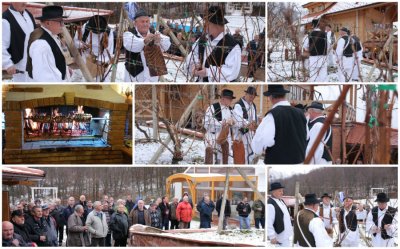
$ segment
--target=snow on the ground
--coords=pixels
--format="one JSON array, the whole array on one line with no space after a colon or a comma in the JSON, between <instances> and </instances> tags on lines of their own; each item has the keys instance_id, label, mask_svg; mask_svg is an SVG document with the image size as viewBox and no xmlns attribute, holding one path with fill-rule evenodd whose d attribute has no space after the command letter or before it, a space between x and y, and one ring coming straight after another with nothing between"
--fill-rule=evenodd
<instances>
[{"instance_id":1,"label":"snow on the ground","mask_svg":"<svg viewBox=\"0 0 400 249\"><path fill-rule=\"evenodd\" d=\"M204 164L204 158L205 148L204 141L197 140L192 138L186 137L181 136L182 141L183 154L184 152L183 160L178 164ZM161 144L157 142L145 142L147 143L135 142L135 163L138 164L148 164L148 163ZM169 150L165 150L155 164L171 164L172 159L172 155ZM145 139L145 135L141 132L135 128L135 140L141 139ZM160 136L163 141L170 135L164 131L160 129ZM146 130L149 136L152 137L152 129L145 126L141 126L142 129ZM174 147L172 141L169 145L170 148Z\"/></svg>"}]
</instances>

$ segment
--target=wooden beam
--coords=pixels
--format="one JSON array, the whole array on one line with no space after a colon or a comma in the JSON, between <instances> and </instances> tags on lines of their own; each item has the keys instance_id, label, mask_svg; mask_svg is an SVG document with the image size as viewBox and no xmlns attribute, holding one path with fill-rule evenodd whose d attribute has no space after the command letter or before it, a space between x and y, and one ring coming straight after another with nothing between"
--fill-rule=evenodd
<instances>
[{"instance_id":1,"label":"wooden beam","mask_svg":"<svg viewBox=\"0 0 400 249\"><path fill-rule=\"evenodd\" d=\"M7 91L12 92L43 92L43 88L41 87L23 87L25 88L13 87L15 88L11 88Z\"/></svg>"},{"instance_id":2,"label":"wooden beam","mask_svg":"<svg viewBox=\"0 0 400 249\"><path fill-rule=\"evenodd\" d=\"M218 222L218 227L217 231L220 235L223 229L223 221L225 217L225 210L226 202L229 186L229 169L230 168L226 167L226 174L225 179L226 177L224 188L224 192L222 201L221 206L220 214Z\"/></svg>"}]
</instances>

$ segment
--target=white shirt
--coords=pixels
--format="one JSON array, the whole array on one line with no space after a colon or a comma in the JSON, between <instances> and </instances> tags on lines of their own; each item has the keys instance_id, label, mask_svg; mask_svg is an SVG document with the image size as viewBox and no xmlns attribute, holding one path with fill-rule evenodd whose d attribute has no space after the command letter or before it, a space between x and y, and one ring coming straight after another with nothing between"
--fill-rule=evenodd
<instances>
[{"instance_id":1,"label":"white shirt","mask_svg":"<svg viewBox=\"0 0 400 249\"><path fill-rule=\"evenodd\" d=\"M307 139L309 139L306 150L306 156L308 155L315 141L323 126L323 123L317 122L318 123L314 123L313 127L307 132ZM322 158L324 151L324 143L326 134L327 133L325 132L323 137L316 150L310 162L312 164L327 164L327 161L323 158ZM311 122L312 122L321 117L325 117L322 115L317 117L310 121ZM308 131L308 123L306 126ZM331 137L332 135L332 130L330 135ZM328 131L326 131L329 132L329 128Z\"/></svg>"},{"instance_id":2,"label":"white shirt","mask_svg":"<svg viewBox=\"0 0 400 249\"><path fill-rule=\"evenodd\" d=\"M293 234L293 229L289 212L286 205L279 199L278 199L271 197L277 204L282 211L283 212L284 230L279 234L276 233L273 227L273 224L275 220L275 209L273 205L268 203L267 208L267 235L270 240L275 239L280 243L282 243L282 246L290 246L289 242L289 238L294 235Z\"/></svg>"},{"instance_id":3,"label":"white shirt","mask_svg":"<svg viewBox=\"0 0 400 249\"><path fill-rule=\"evenodd\" d=\"M326 205L322 204L323 212L323 221L325 228L332 229L333 226L332 225L335 224L338 222L336 217L336 213L333 207L332 209L330 205ZM331 223L330 219L330 215L332 212L332 224Z\"/></svg>"},{"instance_id":4,"label":"white shirt","mask_svg":"<svg viewBox=\"0 0 400 249\"><path fill-rule=\"evenodd\" d=\"M339 61L343 58L343 54L345 47L345 45L349 46L349 43L350 39L348 39L347 45L345 41L342 37L338 40L336 51L336 55ZM349 38L348 35L347 37Z\"/></svg>"},{"instance_id":5,"label":"white shirt","mask_svg":"<svg viewBox=\"0 0 400 249\"><path fill-rule=\"evenodd\" d=\"M345 228L345 232L341 234L342 237L345 233L346 235L346 236L342 242L342 245L343 247L354 246L359 243L359 235L358 226L355 231L352 231L348 228L346 220L346 216L348 215L351 210L349 211L348 212L345 208L344 210L343 221Z\"/></svg>"},{"instance_id":6,"label":"white shirt","mask_svg":"<svg viewBox=\"0 0 400 249\"><path fill-rule=\"evenodd\" d=\"M247 126L252 122L256 122L257 124L257 119L256 110L252 102L250 105L244 98L242 98L246 111L247 109L248 118L247 120L243 118L243 110L240 104L235 104L234 107L233 111L234 117L236 123L237 129L235 129L236 133L236 140L239 136L239 129L243 127ZM254 135L255 132L249 130L244 136L248 139L243 139L243 142L247 144Z\"/></svg>"},{"instance_id":7,"label":"white shirt","mask_svg":"<svg viewBox=\"0 0 400 249\"><path fill-rule=\"evenodd\" d=\"M233 116L232 112L229 108L228 106L221 105L221 109L222 121L218 121L215 117L214 119L215 112L214 107L215 106L211 105L207 108L204 119L204 126L208 134L210 134L215 139L218 135L222 128L222 124L227 120L233 118Z\"/></svg>"},{"instance_id":8,"label":"white shirt","mask_svg":"<svg viewBox=\"0 0 400 249\"><path fill-rule=\"evenodd\" d=\"M370 234L372 238L372 245L375 247L393 247L394 245L394 239L392 239L384 240L381 236L381 232L376 233L376 236L373 236L373 229L377 227L373 221L372 210L368 213L368 214L366 222L366 229ZM389 236L395 236L398 232L397 228L398 224L398 212L396 212L391 225L386 231ZM387 210L387 206L384 210L380 210L378 207L378 227L380 227L382 223L382 220Z\"/></svg>"},{"instance_id":9,"label":"white shirt","mask_svg":"<svg viewBox=\"0 0 400 249\"><path fill-rule=\"evenodd\" d=\"M254 153L257 154L262 154L265 150L267 147L271 147L274 146L275 142L275 122L272 114L268 113L263 119L259 126L258 127L252 141L251 145ZM285 100L286 101L281 101L275 104L272 108L272 109L278 106L290 106L289 102Z\"/></svg>"},{"instance_id":10,"label":"white shirt","mask_svg":"<svg viewBox=\"0 0 400 249\"><path fill-rule=\"evenodd\" d=\"M225 63L220 67L210 65L206 70L209 83L210 82L228 82L236 80L239 75L240 71L241 63L241 50L239 45L237 43L229 53L225 60ZM198 47L199 39L193 44L191 53L186 57L186 68L190 75L196 65L200 64L199 59L199 45ZM207 58L211 55L212 51L217 45L222 38L223 40L224 34L222 31L213 41L207 34L207 43L202 64L204 69L204 66Z\"/></svg>"},{"instance_id":11,"label":"white shirt","mask_svg":"<svg viewBox=\"0 0 400 249\"><path fill-rule=\"evenodd\" d=\"M364 209L363 211L359 211L358 209L356 210L357 220L365 220L367 216L367 211Z\"/></svg>"},{"instance_id":12,"label":"white shirt","mask_svg":"<svg viewBox=\"0 0 400 249\"><path fill-rule=\"evenodd\" d=\"M26 71L27 55L27 48L30 35L33 31L33 24L29 15L25 10L22 15L20 12L12 10L13 9L9 8L10 11L15 18L21 28L25 34L24 51L23 58L15 65L18 70L22 71ZM2 18L2 69L7 69L14 65L11 59L11 55L9 54L7 50L10 46L11 38L11 32L10 23L6 20Z\"/></svg>"},{"instance_id":13,"label":"white shirt","mask_svg":"<svg viewBox=\"0 0 400 249\"><path fill-rule=\"evenodd\" d=\"M313 235L315 241L316 247L331 247L333 246L332 239L328 234L325 229L324 222L318 217L314 217L310 222L308 228L309 230ZM310 211L311 211L317 215L319 215L309 208L304 208L306 209Z\"/></svg>"},{"instance_id":14,"label":"white shirt","mask_svg":"<svg viewBox=\"0 0 400 249\"><path fill-rule=\"evenodd\" d=\"M112 28L108 36L108 47L104 48L102 53L100 53L101 44L100 44L104 35L104 31L98 34L92 33L92 37L90 37L90 31L89 33L85 43L92 46L92 54L96 56L96 60L100 62L107 63L110 61L110 56L113 57L114 40L114 36ZM79 41L78 32L77 30L74 37L74 41L76 48L80 49L84 46L84 42L80 40ZM82 27L82 35L84 34L87 23L85 23ZM90 52L90 49L88 49L84 51L87 56Z\"/></svg>"},{"instance_id":15,"label":"white shirt","mask_svg":"<svg viewBox=\"0 0 400 249\"><path fill-rule=\"evenodd\" d=\"M141 59L143 64L144 70L135 77L130 75L128 71L125 72L125 82L157 82L159 78L158 76L151 77L150 74L149 68L148 68L144 54L144 38L136 29L137 33L137 37L133 33L128 31L123 34L123 44L124 48L131 52L140 53ZM163 52L167 51L171 45L170 38L158 32L155 33L160 35L161 39L160 43L160 47ZM147 32L150 34L150 31Z\"/></svg>"},{"instance_id":16,"label":"white shirt","mask_svg":"<svg viewBox=\"0 0 400 249\"><path fill-rule=\"evenodd\" d=\"M48 42L42 39L38 39L32 43L29 50L29 54L32 59L32 71L33 81L40 82L66 82L70 75L66 65L66 75L65 80L62 80L62 74L56 66L55 58ZM63 51L60 40L57 35L53 35L50 31L42 26L43 30L49 33L59 47L61 51Z\"/></svg>"}]
</instances>

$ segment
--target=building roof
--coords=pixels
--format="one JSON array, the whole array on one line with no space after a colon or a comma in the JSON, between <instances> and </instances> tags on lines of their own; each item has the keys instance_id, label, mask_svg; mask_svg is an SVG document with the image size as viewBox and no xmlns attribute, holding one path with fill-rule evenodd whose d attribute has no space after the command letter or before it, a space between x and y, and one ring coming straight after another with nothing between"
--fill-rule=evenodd
<instances>
[{"instance_id":1,"label":"building roof","mask_svg":"<svg viewBox=\"0 0 400 249\"><path fill-rule=\"evenodd\" d=\"M109 16L113 14L112 10L99 9L89 8L76 7L66 6L62 6L64 10L64 15L69 16L63 21L66 23L85 21L87 20L94 15ZM34 17L37 17L41 16L43 7L47 5L44 4L36 3L28 3L27 6L28 11L30 11ZM2 5L2 9L3 13L9 6L11 2L3 2Z\"/></svg>"},{"instance_id":2,"label":"building roof","mask_svg":"<svg viewBox=\"0 0 400 249\"><path fill-rule=\"evenodd\" d=\"M44 171L42 170L25 167L15 166L12 167L8 166L2 166L2 183L8 185L13 185L22 184L28 182L35 182L40 181L44 179L46 175Z\"/></svg>"},{"instance_id":3,"label":"building roof","mask_svg":"<svg viewBox=\"0 0 400 249\"><path fill-rule=\"evenodd\" d=\"M183 182L190 181L194 183L207 182L211 182L213 181L218 182L222 182L226 180L225 174L211 173L179 173L169 176L167 179L167 183L179 182ZM239 175L230 175L229 177L229 181L246 181ZM254 176L246 176L251 180L256 182L257 176L252 175Z\"/></svg>"},{"instance_id":4,"label":"building roof","mask_svg":"<svg viewBox=\"0 0 400 249\"><path fill-rule=\"evenodd\" d=\"M354 122L353 125L348 134L346 141L349 144L364 144L365 140L365 123L362 123ZM391 132L390 141L390 146L393 148L398 148L398 129L388 128Z\"/></svg>"}]
</instances>

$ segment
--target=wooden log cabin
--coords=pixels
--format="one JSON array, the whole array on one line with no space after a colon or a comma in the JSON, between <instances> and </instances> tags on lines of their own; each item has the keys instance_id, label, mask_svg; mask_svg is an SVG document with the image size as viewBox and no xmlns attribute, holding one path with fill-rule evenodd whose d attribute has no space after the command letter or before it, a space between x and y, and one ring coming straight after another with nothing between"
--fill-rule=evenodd
<instances>
[{"instance_id":1,"label":"wooden log cabin","mask_svg":"<svg viewBox=\"0 0 400 249\"><path fill-rule=\"evenodd\" d=\"M311 23L313 19L321 18L320 23L323 30L326 24L330 24L338 39L338 33L341 27L345 27L358 36L362 43L365 51L370 51L368 58L364 58L364 62L371 62L371 59L376 57L378 53L388 39L390 33L394 33L393 52L393 64L397 70L398 58L398 42L397 31L395 34L394 27L398 20L398 2L310 2L301 6L308 10L308 14L302 17L301 24L308 30L312 29Z\"/></svg>"}]
</instances>

